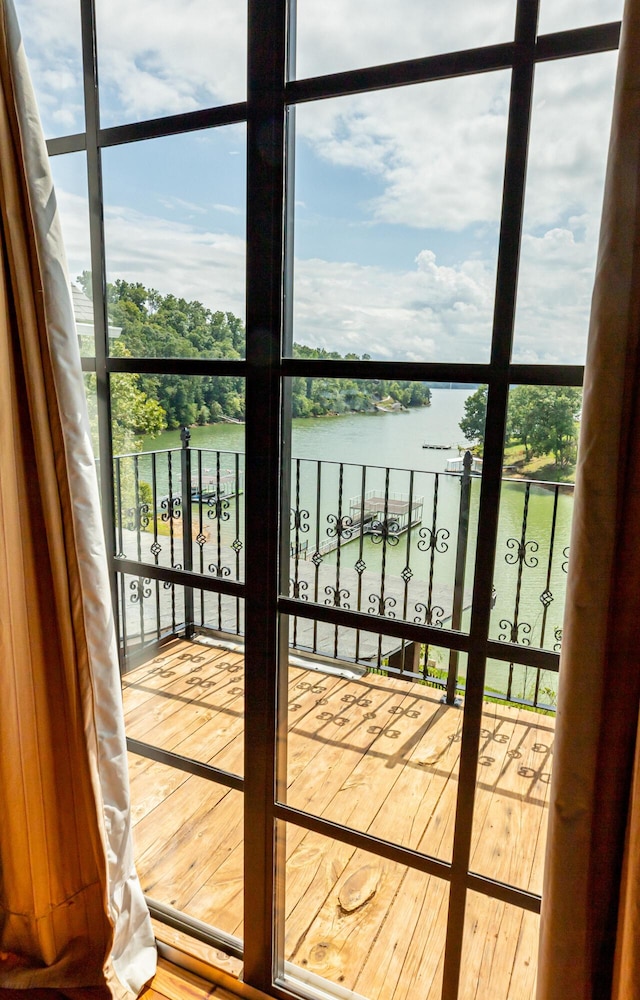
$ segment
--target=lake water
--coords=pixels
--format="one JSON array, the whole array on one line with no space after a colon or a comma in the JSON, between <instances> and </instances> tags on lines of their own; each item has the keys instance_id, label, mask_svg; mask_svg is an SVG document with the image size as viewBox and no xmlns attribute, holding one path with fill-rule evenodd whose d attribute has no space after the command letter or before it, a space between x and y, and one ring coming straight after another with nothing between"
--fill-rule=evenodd
<instances>
[{"instance_id":1,"label":"lake water","mask_svg":"<svg viewBox=\"0 0 640 1000\"><path fill-rule=\"evenodd\" d=\"M352 414L330 417L293 419L293 456L298 457L437 472L444 471L447 458L459 456L457 444L464 448L466 443L458 425L464 413L464 401L470 393L467 389L434 389L431 405L398 413ZM244 452L244 425L221 423L204 427L191 427L191 447ZM157 438L145 441L145 450L180 447L180 431L166 431ZM433 451L422 448L423 442L452 445L448 451Z\"/></svg>"},{"instance_id":2,"label":"lake water","mask_svg":"<svg viewBox=\"0 0 640 1000\"><path fill-rule=\"evenodd\" d=\"M385 469L410 471L390 473L387 488L403 496L424 497L422 526L431 531L434 491L438 491L437 527L450 532L445 551L436 554L435 576L450 592L454 569L460 490L460 477L443 475L447 459L456 457L467 446L458 424L464 413L464 402L471 389L434 389L431 406L398 413L357 414L293 420L292 453L298 460L298 507L308 511L310 553L315 546L313 536L318 525L317 538L325 538L328 515L349 515L349 500L369 491L385 492ZM506 481L502 489L498 548L494 573L495 597L491 631L494 638L508 637L517 612L519 641L554 649L558 644L563 611L567 556L573 500L571 491L556 492L533 485L527 502L523 483ZM191 447L228 452L244 452L244 426L237 423L191 428ZM342 573L361 556L370 568L380 562L382 545L375 546L368 536L360 553L357 540L341 548ZM465 588L470 593L474 572L479 479L473 479L471 521ZM399 578L409 558L405 540L395 548L386 550L386 572ZM145 451L180 447L179 431L171 431L145 443ZM488 669L492 685L504 690L509 665L494 662ZM527 562L520 567L514 555L521 541L525 504L527 508ZM423 578L427 580L429 551L419 554L414 531L411 570L423 559ZM336 551L324 554L323 573L336 563ZM342 472L342 506L338 509L340 463L345 463ZM449 446L446 451L423 448L423 443ZM555 689L555 678L547 674L542 685ZM317 490L318 463L322 463L322 491ZM556 527L552 553L549 545L554 520ZM521 669L523 689L531 684ZM516 610L519 571L522 583ZM370 466L363 483L362 466Z\"/></svg>"}]
</instances>

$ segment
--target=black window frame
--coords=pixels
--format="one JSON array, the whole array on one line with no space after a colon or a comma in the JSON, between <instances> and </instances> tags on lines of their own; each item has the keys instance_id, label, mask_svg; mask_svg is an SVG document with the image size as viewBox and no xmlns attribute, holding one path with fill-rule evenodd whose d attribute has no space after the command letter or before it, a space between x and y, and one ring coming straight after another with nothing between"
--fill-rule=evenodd
<instances>
[{"instance_id":1,"label":"black window frame","mask_svg":"<svg viewBox=\"0 0 640 1000\"><path fill-rule=\"evenodd\" d=\"M508 393L513 384L581 386L583 366L515 364L511 363L534 73L538 63L615 50L619 40L619 21L538 36L539 0L517 0L514 40L505 43L304 79L291 79L293 9L283 0L248 0L248 84L245 102L102 129L100 125L95 0L81 0L85 132L48 139L50 156L83 151L87 159L95 339L95 358L83 358L83 370L96 373L101 485L115 611L124 573L237 595L245 602L245 779L201 771L203 775L243 791L245 815L245 892L244 983L282 999L293 994L283 979L282 932L282 845L277 836L278 822L294 823L447 880L450 890L443 990L443 1000L457 1000L467 895L471 889L537 914L541 897L472 873L469 866L486 663L488 658L557 667L558 654L491 640L489 629ZM306 102L494 71L512 72L491 354L488 364L300 360L288 356L291 333L292 216L286 194L293 173L293 138L287 124L289 109ZM289 507L290 434L286 418L288 379L310 375L320 377L383 378L488 384L488 404L471 622L468 634L381 618L286 597L288 545L282 512ZM288 617L295 615L465 651L468 659L454 843L451 864L299 812L283 804L284 760L278 748L279 708L286 673ZM247 124L246 360L241 361L116 358L109 356L101 160L103 148L236 123ZM246 386L246 508L261 515L246 517L245 557L252 570L240 584L116 558L109 389L111 376L120 372L244 377ZM240 954L240 946L184 917L183 925L196 936ZM172 757L130 740L130 749L172 763Z\"/></svg>"}]
</instances>

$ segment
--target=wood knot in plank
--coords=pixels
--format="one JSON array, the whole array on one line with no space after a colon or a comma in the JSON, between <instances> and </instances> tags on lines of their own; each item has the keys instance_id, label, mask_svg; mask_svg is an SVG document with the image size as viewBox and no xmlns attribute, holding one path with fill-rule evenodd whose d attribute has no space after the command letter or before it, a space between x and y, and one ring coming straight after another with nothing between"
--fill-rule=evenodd
<instances>
[{"instance_id":1,"label":"wood knot in plank","mask_svg":"<svg viewBox=\"0 0 640 1000\"><path fill-rule=\"evenodd\" d=\"M343 912L350 913L358 909L374 896L378 886L380 875L379 869L372 865L365 865L348 877L339 890L338 895L339 904Z\"/></svg>"}]
</instances>

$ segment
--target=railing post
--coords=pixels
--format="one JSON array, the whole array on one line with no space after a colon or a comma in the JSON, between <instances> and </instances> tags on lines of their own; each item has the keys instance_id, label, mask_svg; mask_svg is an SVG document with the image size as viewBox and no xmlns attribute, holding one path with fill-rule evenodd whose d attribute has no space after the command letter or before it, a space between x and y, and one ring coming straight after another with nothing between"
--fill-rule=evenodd
<instances>
[{"instance_id":1,"label":"railing post","mask_svg":"<svg viewBox=\"0 0 640 1000\"><path fill-rule=\"evenodd\" d=\"M454 584L453 605L451 623L452 629L459 630L461 626L464 603L464 590L470 511L472 454L466 450L463 461L463 473L461 479L460 513L459 518ZM460 706L461 702L456 696L457 679L459 654L457 650L450 650L446 694L442 699L445 704Z\"/></svg>"},{"instance_id":2,"label":"railing post","mask_svg":"<svg viewBox=\"0 0 640 1000\"><path fill-rule=\"evenodd\" d=\"M191 472L190 433L189 428L185 426L181 430L180 436L182 444L181 461L182 506L183 530L183 564L185 571L192 571L193 567L192 546L192 511L191 488ZM194 633L194 614L193 589L185 586L184 590L185 634L186 638L191 638Z\"/></svg>"}]
</instances>

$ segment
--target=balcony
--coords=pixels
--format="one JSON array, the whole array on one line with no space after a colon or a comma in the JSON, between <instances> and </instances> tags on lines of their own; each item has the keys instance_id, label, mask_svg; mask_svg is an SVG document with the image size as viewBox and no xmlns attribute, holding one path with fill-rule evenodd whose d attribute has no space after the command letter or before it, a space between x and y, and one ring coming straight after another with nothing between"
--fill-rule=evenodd
<instances>
[{"instance_id":1,"label":"balcony","mask_svg":"<svg viewBox=\"0 0 640 1000\"><path fill-rule=\"evenodd\" d=\"M451 856L462 720L460 709L443 704L439 690L423 682L373 673L348 679L316 660L311 667L288 665L287 803L294 808L450 862ZM446 881L401 866L289 823L285 833L285 968L301 982L316 985L328 978L342 997L347 990L364 997L407 998L440 998L448 892ZM132 752L130 762L136 858L143 889L152 899L220 929L232 942L242 938L242 794ZM128 737L219 768L241 781L243 762L243 710L244 660L242 648L223 648L205 637L195 640L173 639L154 657L124 675L124 702ZM555 717L496 702L484 704L470 866L478 875L539 893L541 886ZM461 996L523 999L533 997L539 917L471 890L466 913Z\"/></svg>"},{"instance_id":2,"label":"balcony","mask_svg":"<svg viewBox=\"0 0 640 1000\"><path fill-rule=\"evenodd\" d=\"M466 460L460 472L431 473L296 459L291 464L288 595L299 602L300 614L289 618L289 661L281 665L286 756L282 801L292 811L279 825L283 847L284 971L294 981L347 996L413 998L419 976L421 997L440 997L454 828L467 661L464 653L316 620L313 605L359 611L387 621L425 624L464 632L468 627L478 521L479 480ZM115 458L118 556L157 567L184 569L229 583L220 594L126 571L120 575L120 612L125 665L123 684L138 869L144 890L159 913L181 913L220 932L232 955L240 956L243 931L244 614L233 584L244 581L244 455L191 449L185 432L182 449ZM508 643L511 657L488 661L472 827L471 859L463 949L461 996L529 998L534 994L538 927L535 898L541 892L555 719L555 697L572 499L571 487L504 478L491 631L495 643ZM349 845L349 829L415 852L426 859L424 872ZM497 884L531 893L532 911L513 905ZM314 818L337 825L347 836L330 839L313 829ZM205 780L211 767L219 780Z\"/></svg>"},{"instance_id":3,"label":"balcony","mask_svg":"<svg viewBox=\"0 0 640 1000\"><path fill-rule=\"evenodd\" d=\"M379 619L466 631L469 621L478 522L479 478L472 473L469 455L459 473L433 473L294 458L291 466L288 586L283 593L299 602L300 613L289 618L290 653L367 673L375 671L411 682L422 681L442 690L449 704L465 692L466 656L361 628L352 629L315 620L312 605L359 611ZM185 430L181 449L116 457L114 471L118 557L157 567L184 569L222 581L223 594L182 586L153 577L122 573L120 579L121 636L127 666L174 635L241 639L245 631L242 598L233 594L233 584L244 581L244 455L192 449ZM498 545L495 566L490 638L528 650L522 662L488 661L485 695L509 703L553 712L557 688L557 653L560 649L572 500L572 486L503 478Z\"/></svg>"}]
</instances>

